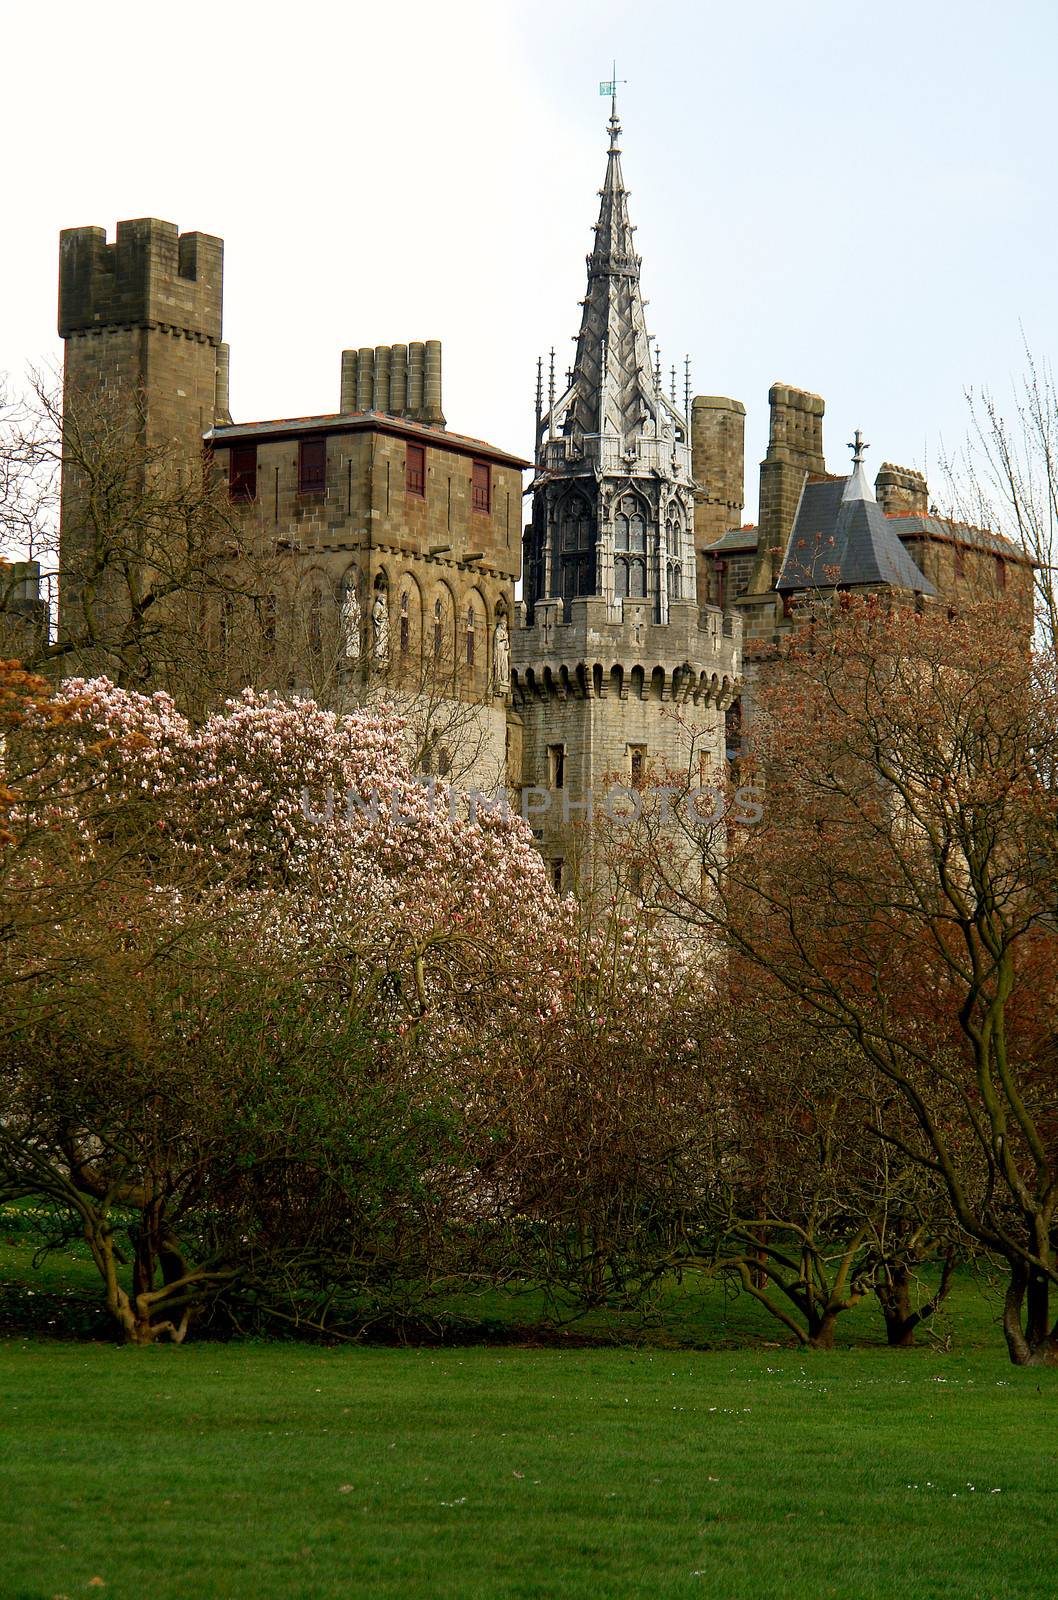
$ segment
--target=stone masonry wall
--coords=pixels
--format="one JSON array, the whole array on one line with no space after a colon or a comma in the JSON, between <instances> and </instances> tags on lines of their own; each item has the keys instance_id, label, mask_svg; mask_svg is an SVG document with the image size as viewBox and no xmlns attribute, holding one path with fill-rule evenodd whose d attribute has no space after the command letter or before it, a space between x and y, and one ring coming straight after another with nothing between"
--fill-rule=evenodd
<instances>
[{"instance_id":1,"label":"stone masonry wall","mask_svg":"<svg viewBox=\"0 0 1058 1600\"><path fill-rule=\"evenodd\" d=\"M393 702L412 692L459 699L476 708L480 730L465 729L468 741L482 745L482 760L474 762L473 780L491 786L501 779L505 763L507 696L495 691L494 633L501 613L512 628L514 609L513 583L518 571L521 474L517 467L491 461L491 505L488 513L473 509L471 487L472 455L445 445L444 437L414 436L425 448L425 495L408 494L406 487L406 437L370 428L306 431L302 437L326 439L326 485L323 493L301 494L298 480L299 436L257 436L257 499L244 510L262 550L278 546L289 555L296 606L321 608L324 633L337 631L344 594L355 587L361 614L361 662L371 660L371 611L377 589L386 590L391 653L386 674L374 684L376 693ZM228 450L223 435L215 450L219 471L228 472Z\"/></svg>"},{"instance_id":2,"label":"stone masonry wall","mask_svg":"<svg viewBox=\"0 0 1058 1600\"><path fill-rule=\"evenodd\" d=\"M585 858L584 803L590 793L598 804L611 786L631 783L633 749L641 753L644 781L664 783L667 772L714 773L723 759L724 712L737 690L742 670L738 626L713 609L702 614L692 603L673 607L667 625L651 624L645 604L626 602L618 615L602 598L573 600L570 623L562 623L560 602L537 602L533 626L516 630L514 706L521 720L522 784L541 791L525 800L538 846L549 862L564 862L563 887L574 887L569 874L576 860ZM554 751L562 748L562 786L556 786Z\"/></svg>"},{"instance_id":3,"label":"stone masonry wall","mask_svg":"<svg viewBox=\"0 0 1058 1600\"><path fill-rule=\"evenodd\" d=\"M694 481L694 528L697 559L697 593L700 606L709 603L709 576L702 551L727 531L740 525L744 499L744 451L745 408L740 401L714 396L697 396L692 403L691 429L692 447L692 473Z\"/></svg>"}]
</instances>

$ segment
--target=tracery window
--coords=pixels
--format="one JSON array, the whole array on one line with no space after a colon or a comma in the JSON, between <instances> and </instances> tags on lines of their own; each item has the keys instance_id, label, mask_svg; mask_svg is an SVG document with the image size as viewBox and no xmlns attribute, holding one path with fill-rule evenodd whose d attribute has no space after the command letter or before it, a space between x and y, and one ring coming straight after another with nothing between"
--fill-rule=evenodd
<instances>
[{"instance_id":1,"label":"tracery window","mask_svg":"<svg viewBox=\"0 0 1058 1600\"><path fill-rule=\"evenodd\" d=\"M640 599L646 596L647 521L643 504L635 494L627 493L619 501L614 520L615 540L615 593L619 599Z\"/></svg>"},{"instance_id":2,"label":"tracery window","mask_svg":"<svg viewBox=\"0 0 1058 1600\"><path fill-rule=\"evenodd\" d=\"M559 520L559 543L562 596L567 605L573 597L594 592L594 570L595 536L594 521L588 500L578 494L572 494L562 504Z\"/></svg>"},{"instance_id":3,"label":"tracery window","mask_svg":"<svg viewBox=\"0 0 1058 1600\"><path fill-rule=\"evenodd\" d=\"M646 597L646 564L644 559L618 557L615 563L615 592L618 599L641 599Z\"/></svg>"},{"instance_id":4,"label":"tracery window","mask_svg":"<svg viewBox=\"0 0 1058 1600\"><path fill-rule=\"evenodd\" d=\"M628 493L621 498L615 518L615 546L618 551L645 554L647 525L642 504L634 494Z\"/></svg>"}]
</instances>

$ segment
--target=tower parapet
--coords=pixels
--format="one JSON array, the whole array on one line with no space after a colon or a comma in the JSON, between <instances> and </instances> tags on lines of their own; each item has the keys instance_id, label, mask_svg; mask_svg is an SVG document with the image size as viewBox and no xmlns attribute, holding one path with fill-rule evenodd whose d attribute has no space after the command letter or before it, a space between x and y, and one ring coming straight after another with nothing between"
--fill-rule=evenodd
<instances>
[{"instance_id":1,"label":"tower parapet","mask_svg":"<svg viewBox=\"0 0 1058 1600\"><path fill-rule=\"evenodd\" d=\"M197 454L203 433L215 424L229 422L228 395L229 352L222 340L223 240L201 232L180 233L176 225L153 217L119 222L112 242L100 226L64 230L60 236L58 330L65 342L65 396L67 403L125 391L138 397L149 446L172 443Z\"/></svg>"},{"instance_id":2,"label":"tower parapet","mask_svg":"<svg viewBox=\"0 0 1058 1600\"><path fill-rule=\"evenodd\" d=\"M108 243L105 228L87 227L64 230L60 235L59 332L63 338L121 327L162 328L218 345L222 336L223 240L197 231L180 234L176 225L152 218L118 222L115 241Z\"/></svg>"},{"instance_id":3,"label":"tower parapet","mask_svg":"<svg viewBox=\"0 0 1058 1600\"><path fill-rule=\"evenodd\" d=\"M741 677L741 621L714 607L700 608L690 601L672 605L666 625L652 622L645 602L626 602L621 617L601 597L581 597L571 602L568 619L561 600L538 602L530 624L521 612L517 629L514 678L516 703L541 693L562 696L568 692L604 699L615 670L621 677L621 699L627 698L629 685L637 682L654 689L657 700L676 700L727 707Z\"/></svg>"}]
</instances>

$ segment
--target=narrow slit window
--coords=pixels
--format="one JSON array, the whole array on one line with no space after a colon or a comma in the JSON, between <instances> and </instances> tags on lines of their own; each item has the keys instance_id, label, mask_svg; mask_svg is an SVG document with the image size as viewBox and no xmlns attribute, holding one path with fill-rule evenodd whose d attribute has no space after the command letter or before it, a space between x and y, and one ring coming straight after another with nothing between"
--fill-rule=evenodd
<instances>
[{"instance_id":1,"label":"narrow slit window","mask_svg":"<svg viewBox=\"0 0 1058 1600\"><path fill-rule=\"evenodd\" d=\"M550 787L555 790L563 789L565 785L565 744L553 744L548 747L549 753L549 771Z\"/></svg>"}]
</instances>

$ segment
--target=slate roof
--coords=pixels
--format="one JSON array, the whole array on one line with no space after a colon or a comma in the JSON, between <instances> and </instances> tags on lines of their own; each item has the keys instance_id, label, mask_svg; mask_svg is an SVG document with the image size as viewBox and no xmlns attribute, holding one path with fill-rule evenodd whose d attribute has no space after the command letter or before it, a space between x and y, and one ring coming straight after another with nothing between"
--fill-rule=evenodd
<instances>
[{"instance_id":1,"label":"slate roof","mask_svg":"<svg viewBox=\"0 0 1058 1600\"><path fill-rule=\"evenodd\" d=\"M802 590L885 586L928 595L937 593L933 584L927 580L902 545L892 519L887 518L873 496L861 463L849 478L806 482L776 587L779 592Z\"/></svg>"},{"instance_id":2,"label":"slate roof","mask_svg":"<svg viewBox=\"0 0 1058 1600\"><path fill-rule=\"evenodd\" d=\"M935 538L1000 555L1011 561L1033 566L1033 559L1024 549L1005 536L986 529L936 516L917 513L901 513L888 516L887 520L902 540L910 539Z\"/></svg>"},{"instance_id":3,"label":"slate roof","mask_svg":"<svg viewBox=\"0 0 1058 1600\"><path fill-rule=\"evenodd\" d=\"M203 435L206 444L222 447L237 443L301 437L315 433L347 433L372 430L409 438L460 454L478 456L523 470L532 463L479 439L451 432L446 429L386 413L370 410L362 412L340 413L215 426Z\"/></svg>"},{"instance_id":4,"label":"slate roof","mask_svg":"<svg viewBox=\"0 0 1058 1600\"><path fill-rule=\"evenodd\" d=\"M735 552L755 551L758 545L759 529L756 525L749 527L730 529L713 543L703 548L703 553L717 555Z\"/></svg>"}]
</instances>

